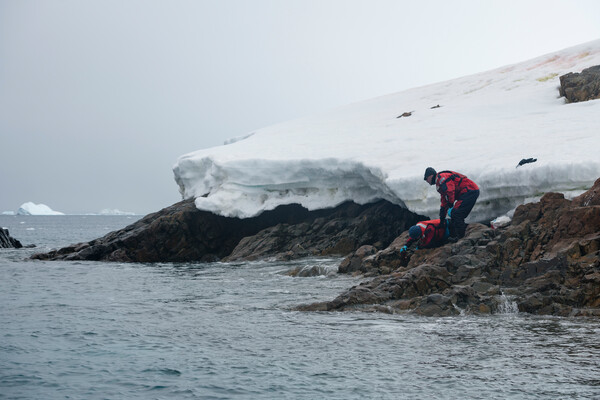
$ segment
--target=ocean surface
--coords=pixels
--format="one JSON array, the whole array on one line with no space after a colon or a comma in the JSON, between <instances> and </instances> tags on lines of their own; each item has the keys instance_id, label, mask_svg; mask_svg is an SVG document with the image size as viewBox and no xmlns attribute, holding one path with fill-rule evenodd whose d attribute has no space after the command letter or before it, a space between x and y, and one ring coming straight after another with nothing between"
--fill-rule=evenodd
<instances>
[{"instance_id":1,"label":"ocean surface","mask_svg":"<svg viewBox=\"0 0 600 400\"><path fill-rule=\"evenodd\" d=\"M0 399L600 399L600 319L545 317L518 314L507 298L506 313L487 316L465 316L437 318L371 313L304 313L291 310L297 304L325 300L360 282L360 278L335 275L340 259L314 259L291 262L265 262L192 264L135 264L92 262L47 262L26 260L33 253L95 238L134 222L139 217L117 216L0 216L0 224L24 244L37 244L36 249L0 249ZM318 267L323 275L312 277L290 277L288 272L299 267Z\"/></svg>"}]
</instances>

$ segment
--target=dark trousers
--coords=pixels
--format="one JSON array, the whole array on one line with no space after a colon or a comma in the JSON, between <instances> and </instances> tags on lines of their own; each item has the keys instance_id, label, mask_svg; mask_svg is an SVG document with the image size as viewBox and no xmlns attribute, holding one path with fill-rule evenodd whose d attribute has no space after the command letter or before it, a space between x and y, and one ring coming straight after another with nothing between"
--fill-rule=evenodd
<instances>
[{"instance_id":1,"label":"dark trousers","mask_svg":"<svg viewBox=\"0 0 600 400\"><path fill-rule=\"evenodd\" d=\"M466 229L466 225L464 221L471 211L480 193L479 189L478 190L470 191L459 197L457 201L454 204L451 214L450 235L460 238L464 237Z\"/></svg>"}]
</instances>

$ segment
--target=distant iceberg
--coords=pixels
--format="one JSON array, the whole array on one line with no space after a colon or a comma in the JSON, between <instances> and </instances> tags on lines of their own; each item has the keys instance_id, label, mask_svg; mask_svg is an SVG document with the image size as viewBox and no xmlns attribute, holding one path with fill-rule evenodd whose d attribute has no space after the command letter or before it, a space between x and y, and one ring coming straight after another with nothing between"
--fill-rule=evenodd
<instances>
[{"instance_id":1,"label":"distant iceberg","mask_svg":"<svg viewBox=\"0 0 600 400\"><path fill-rule=\"evenodd\" d=\"M600 175L600 159L596 149L600 148L600 100L568 104L559 95L559 77L569 72L577 72L600 63L600 39L528 61L465 77L416 88L342 107L323 114L295 120L256 130L253 134L236 138L226 145L197 151L180 157L173 169L183 199L194 198L197 208L225 216L247 218L283 204L298 203L311 210L332 207L349 200L362 204L384 199L430 217L438 216L440 195L423 180L424 171L429 165L439 171L449 169L465 174L479 185L482 193L470 217L477 221L490 220L511 210L528 199L550 191L569 193L589 188ZM521 159L537 158L537 162L519 166Z\"/></svg>"},{"instance_id":2,"label":"distant iceberg","mask_svg":"<svg viewBox=\"0 0 600 400\"><path fill-rule=\"evenodd\" d=\"M128 216L137 215L133 212L129 212L121 211L117 209L104 209L100 211L98 215L109 216Z\"/></svg>"},{"instance_id":3,"label":"distant iceberg","mask_svg":"<svg viewBox=\"0 0 600 400\"><path fill-rule=\"evenodd\" d=\"M64 213L52 210L50 207L44 204L36 204L32 202L27 202L22 204L18 210L16 215L65 215Z\"/></svg>"}]
</instances>

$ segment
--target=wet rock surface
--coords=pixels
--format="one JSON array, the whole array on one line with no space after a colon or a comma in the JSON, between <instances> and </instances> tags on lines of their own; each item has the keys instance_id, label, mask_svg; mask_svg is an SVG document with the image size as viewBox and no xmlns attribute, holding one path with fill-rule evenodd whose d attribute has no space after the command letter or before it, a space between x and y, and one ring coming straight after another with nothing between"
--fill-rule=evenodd
<instances>
[{"instance_id":1,"label":"wet rock surface","mask_svg":"<svg viewBox=\"0 0 600 400\"><path fill-rule=\"evenodd\" d=\"M343 256L366 244L384 248L398 235L423 217L385 201L362 205L349 202L332 209L310 211L298 205L282 206L253 218L243 219L223 217L196 209L192 200L180 202L141 219L128 227L92 241L73 245L47 253L37 254L31 258L47 260L96 260L130 262L197 262L249 260L271 257L286 260L309 256Z\"/></svg>"},{"instance_id":2,"label":"wet rock surface","mask_svg":"<svg viewBox=\"0 0 600 400\"><path fill-rule=\"evenodd\" d=\"M341 262L339 272L361 274L372 279L350 289L333 300L298 306L299 311L345 311L352 310L392 312L406 312L430 316L446 316L464 313L485 314L516 310L536 314L549 314L565 316L600 315L600 178L589 191L571 201L565 199L562 194L548 193L537 203L531 203L518 207L509 226L496 230L481 224L470 224L465 237L457 242L433 249L418 250L404 266L399 257L399 250L407 239L406 232L381 251L375 251L371 248L360 248Z\"/></svg>"},{"instance_id":3,"label":"wet rock surface","mask_svg":"<svg viewBox=\"0 0 600 400\"><path fill-rule=\"evenodd\" d=\"M565 97L568 103L587 101L600 98L600 65L585 69L580 73L569 73L560 77L560 95Z\"/></svg>"},{"instance_id":4,"label":"wet rock surface","mask_svg":"<svg viewBox=\"0 0 600 400\"><path fill-rule=\"evenodd\" d=\"M9 232L8 230L4 228L0 228L0 248L21 248L23 247L20 241L10 236Z\"/></svg>"}]
</instances>

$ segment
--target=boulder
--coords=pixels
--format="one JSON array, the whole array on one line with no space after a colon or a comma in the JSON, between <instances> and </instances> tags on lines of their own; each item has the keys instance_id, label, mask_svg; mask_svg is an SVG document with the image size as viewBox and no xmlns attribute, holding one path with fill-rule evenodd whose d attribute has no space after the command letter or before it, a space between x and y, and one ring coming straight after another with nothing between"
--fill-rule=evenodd
<instances>
[{"instance_id":1,"label":"boulder","mask_svg":"<svg viewBox=\"0 0 600 400\"><path fill-rule=\"evenodd\" d=\"M600 65L585 69L580 73L570 73L560 76L560 96L565 97L568 103L587 101L600 98Z\"/></svg>"}]
</instances>

